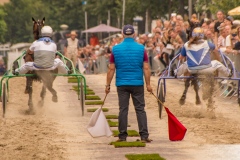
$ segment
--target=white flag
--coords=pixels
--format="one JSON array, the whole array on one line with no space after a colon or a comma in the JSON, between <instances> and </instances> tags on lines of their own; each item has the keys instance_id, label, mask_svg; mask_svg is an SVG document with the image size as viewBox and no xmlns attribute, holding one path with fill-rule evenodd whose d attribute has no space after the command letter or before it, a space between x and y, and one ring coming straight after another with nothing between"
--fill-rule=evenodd
<instances>
[{"instance_id":1,"label":"white flag","mask_svg":"<svg viewBox=\"0 0 240 160\"><path fill-rule=\"evenodd\" d=\"M104 114L101 107L95 111L92 115L89 123L87 127L87 129L89 133L92 137L97 137L106 136L108 137L112 135L112 131L111 130Z\"/></svg>"}]
</instances>

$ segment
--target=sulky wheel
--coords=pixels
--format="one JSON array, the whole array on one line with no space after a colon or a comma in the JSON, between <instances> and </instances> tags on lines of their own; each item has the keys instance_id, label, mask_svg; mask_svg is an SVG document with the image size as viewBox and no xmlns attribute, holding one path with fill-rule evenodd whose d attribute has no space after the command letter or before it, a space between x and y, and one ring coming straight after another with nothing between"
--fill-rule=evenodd
<instances>
[{"instance_id":1,"label":"sulky wheel","mask_svg":"<svg viewBox=\"0 0 240 160\"><path fill-rule=\"evenodd\" d=\"M81 77L80 84L80 104L82 112L82 116L84 116L84 106L85 100L84 87L83 82Z\"/></svg>"},{"instance_id":2,"label":"sulky wheel","mask_svg":"<svg viewBox=\"0 0 240 160\"><path fill-rule=\"evenodd\" d=\"M7 90L6 83L3 83L2 94L2 103L3 113L3 117L5 117L6 108L7 102Z\"/></svg>"},{"instance_id":3,"label":"sulky wheel","mask_svg":"<svg viewBox=\"0 0 240 160\"><path fill-rule=\"evenodd\" d=\"M163 87L163 83L160 83L160 87L159 91L158 98L159 99L162 103L159 102L158 101L159 111L159 117L161 120L162 114L163 104L161 104L164 103L165 99L164 98Z\"/></svg>"}]
</instances>

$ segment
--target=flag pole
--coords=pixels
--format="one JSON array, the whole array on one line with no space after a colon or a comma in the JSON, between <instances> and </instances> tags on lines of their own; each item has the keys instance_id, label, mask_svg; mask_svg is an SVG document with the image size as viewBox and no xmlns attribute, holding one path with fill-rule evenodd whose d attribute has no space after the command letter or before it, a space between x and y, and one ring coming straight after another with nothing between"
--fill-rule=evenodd
<instances>
[{"instance_id":1,"label":"flag pole","mask_svg":"<svg viewBox=\"0 0 240 160\"><path fill-rule=\"evenodd\" d=\"M158 101L165 107L166 107L160 99L159 101L159 97L158 99L151 91L151 93L157 100Z\"/></svg>"}]
</instances>

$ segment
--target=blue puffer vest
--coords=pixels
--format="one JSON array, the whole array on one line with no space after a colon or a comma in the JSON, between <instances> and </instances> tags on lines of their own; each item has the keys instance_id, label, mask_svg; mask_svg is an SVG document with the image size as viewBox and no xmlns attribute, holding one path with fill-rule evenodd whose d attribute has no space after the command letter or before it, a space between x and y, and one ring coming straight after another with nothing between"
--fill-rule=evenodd
<instances>
[{"instance_id":1,"label":"blue puffer vest","mask_svg":"<svg viewBox=\"0 0 240 160\"><path fill-rule=\"evenodd\" d=\"M112 52L114 56L115 65L116 69L116 86L141 86L144 84L143 79L143 66L144 50L144 46L136 42L135 42L133 38L125 38L123 42L113 47Z\"/></svg>"}]
</instances>

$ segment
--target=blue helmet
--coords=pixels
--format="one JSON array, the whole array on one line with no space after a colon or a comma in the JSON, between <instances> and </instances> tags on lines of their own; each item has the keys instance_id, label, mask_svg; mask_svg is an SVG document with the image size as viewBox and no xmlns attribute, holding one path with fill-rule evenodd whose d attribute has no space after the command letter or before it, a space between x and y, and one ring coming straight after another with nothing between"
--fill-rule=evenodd
<instances>
[{"instance_id":1,"label":"blue helmet","mask_svg":"<svg viewBox=\"0 0 240 160\"><path fill-rule=\"evenodd\" d=\"M192 32L192 36L193 38L198 37L201 39L205 38L204 37L203 29L199 27L198 27L194 28L194 30Z\"/></svg>"}]
</instances>

